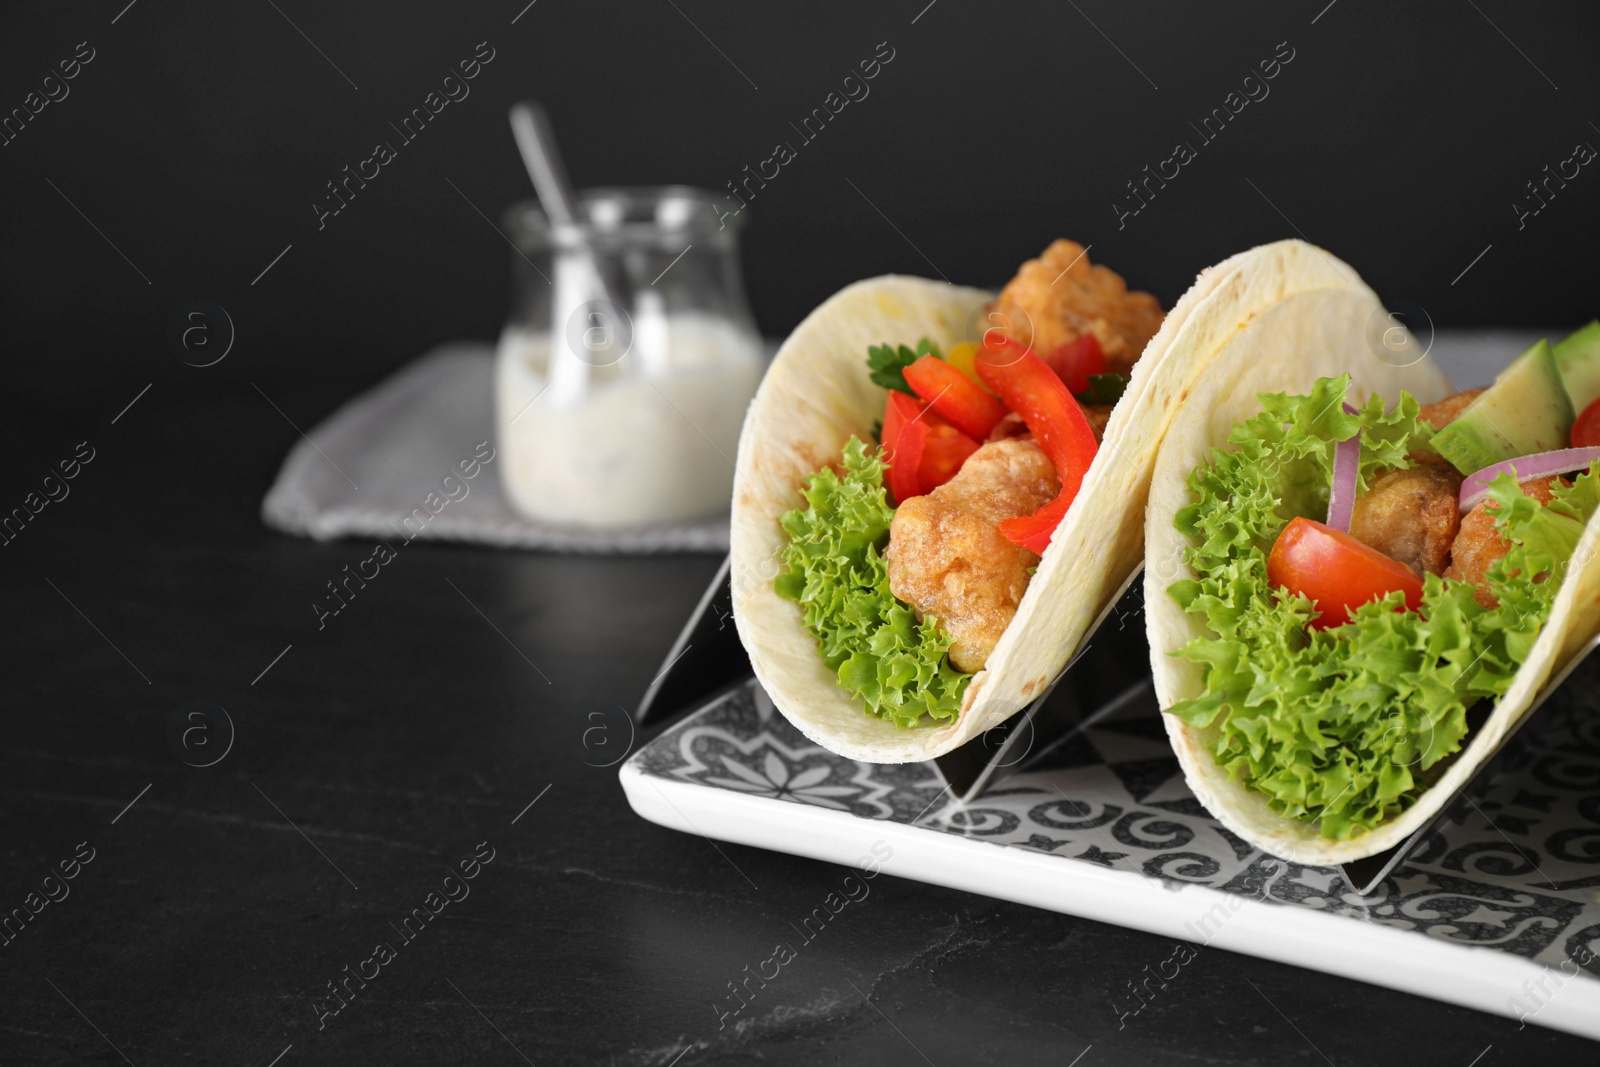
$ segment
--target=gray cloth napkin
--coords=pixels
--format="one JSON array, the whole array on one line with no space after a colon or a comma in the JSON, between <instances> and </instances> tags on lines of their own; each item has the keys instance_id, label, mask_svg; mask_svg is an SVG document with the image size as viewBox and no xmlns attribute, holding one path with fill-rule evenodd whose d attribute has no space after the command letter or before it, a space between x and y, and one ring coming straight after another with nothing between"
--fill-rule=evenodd
<instances>
[{"instance_id":1,"label":"gray cloth napkin","mask_svg":"<svg viewBox=\"0 0 1600 1067\"><path fill-rule=\"evenodd\" d=\"M542 523L519 516L507 503L498 477L502 456L481 464L473 477L467 478L461 464L481 459L480 442L495 447L492 345L460 342L441 345L368 392L349 401L293 448L262 505L263 520L275 529L320 540L348 537L455 540L496 546L596 553L724 552L729 544L726 515L698 522L614 531ZM1441 330L1431 341L1422 333L1417 339L1461 388L1483 385L1539 335L1535 331ZM1558 339L1566 330L1543 334Z\"/></svg>"},{"instance_id":2,"label":"gray cloth napkin","mask_svg":"<svg viewBox=\"0 0 1600 1067\"><path fill-rule=\"evenodd\" d=\"M480 343L454 342L439 346L367 392L346 403L293 447L262 504L262 518L271 528L323 541L345 537L450 540L505 547L606 554L721 553L729 547L727 514L695 522L612 530L550 524L521 517L508 503L500 483L501 454L482 462L497 445L493 403L494 347Z\"/></svg>"}]
</instances>

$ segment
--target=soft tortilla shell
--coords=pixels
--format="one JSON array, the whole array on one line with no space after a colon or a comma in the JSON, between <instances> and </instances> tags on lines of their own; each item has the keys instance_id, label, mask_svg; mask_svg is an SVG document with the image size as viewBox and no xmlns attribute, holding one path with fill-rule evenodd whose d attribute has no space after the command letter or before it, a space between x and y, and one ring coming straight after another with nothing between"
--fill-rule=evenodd
<instances>
[{"instance_id":1,"label":"soft tortilla shell","mask_svg":"<svg viewBox=\"0 0 1600 1067\"><path fill-rule=\"evenodd\" d=\"M1282 297L1239 304L1235 316L1242 326L1207 360L1207 370L1168 431L1155 466L1147 508L1145 598L1155 688L1162 708L1201 692L1202 667L1172 655L1192 638L1210 634L1201 616L1186 614L1166 592L1172 582L1192 574L1182 560L1187 541L1173 526L1177 511L1191 502L1186 478L1214 447L1225 447L1233 421L1259 412L1258 392L1305 393L1317 378L1350 372L1355 393L1363 397L1374 391L1393 403L1404 388L1426 404L1449 393L1448 381L1429 359L1396 368L1375 355L1368 342L1375 317L1384 315L1375 296L1348 267L1314 258L1279 259L1276 244L1251 251L1263 268L1283 273ZM1272 812L1263 797L1229 777L1208 750L1217 728L1195 729L1169 715L1164 721L1191 790L1212 814L1237 835L1270 854L1299 863L1329 865L1374 855L1400 843L1434 816L1510 736L1552 674L1600 628L1600 567L1595 566L1600 520L1586 529L1546 626L1511 687L1444 775L1402 815L1353 840L1334 841L1321 838L1314 827Z\"/></svg>"},{"instance_id":2,"label":"soft tortilla shell","mask_svg":"<svg viewBox=\"0 0 1600 1067\"><path fill-rule=\"evenodd\" d=\"M952 725L906 729L870 715L826 667L796 605L777 596L772 585L785 539L778 522L784 512L802 505L801 484L816 470L837 460L851 434L866 440L884 405L884 390L870 381L864 359L869 344L915 342L926 335L945 348L966 338L970 321L993 294L917 278L885 276L850 285L817 308L783 345L751 405L740 439L731 525L731 577L736 625L757 677L780 711L808 738L831 751L866 762L893 763L926 760L951 751L1025 707L1065 667L1095 621L1139 566L1143 555L1143 510L1157 446L1199 365L1167 358L1167 353L1205 349L1185 337L1185 325L1217 287L1231 281L1232 260L1204 273L1171 311L1136 366L1074 505L1056 531L1009 628L967 690L961 715Z\"/></svg>"}]
</instances>

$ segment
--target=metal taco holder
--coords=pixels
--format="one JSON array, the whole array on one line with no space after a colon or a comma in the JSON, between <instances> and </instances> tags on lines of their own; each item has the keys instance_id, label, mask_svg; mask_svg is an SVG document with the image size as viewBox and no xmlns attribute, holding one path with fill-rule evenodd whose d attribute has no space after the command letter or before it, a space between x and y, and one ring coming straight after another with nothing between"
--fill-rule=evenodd
<instances>
[{"instance_id":1,"label":"metal taco holder","mask_svg":"<svg viewBox=\"0 0 1600 1067\"><path fill-rule=\"evenodd\" d=\"M1089 724L1141 697L1154 704L1142 618L1142 600L1135 570L1091 628L1079 653L1029 705L1017 714L955 750L928 762L958 802L969 802L1008 775L1035 762ZM640 727L659 726L697 710L736 686L759 686L733 624L730 562L726 557L668 653L662 669L650 684L634 714ZM1105 625L1115 614L1117 625ZM1060 685L1070 675L1072 685Z\"/></svg>"},{"instance_id":2,"label":"metal taco holder","mask_svg":"<svg viewBox=\"0 0 1600 1067\"><path fill-rule=\"evenodd\" d=\"M969 803L1010 775L1042 761L1053 750L1102 719L1137 702L1160 714L1149 672L1149 651L1142 622L1143 602L1136 569L1088 632L1082 649L1032 703L1017 714L951 752L927 762L959 803ZM729 557L725 558L633 713L639 727L656 727L681 718L740 686L759 686L733 623ZM1471 795L1491 784L1506 768L1509 742L1457 791L1439 813L1401 843L1379 854L1338 865L1345 881L1357 895L1368 895L1440 827L1463 820L1474 805ZM1520 729L1600 644L1597 635L1556 672L1523 717Z\"/></svg>"},{"instance_id":3,"label":"metal taco holder","mask_svg":"<svg viewBox=\"0 0 1600 1067\"><path fill-rule=\"evenodd\" d=\"M1472 795L1485 791L1508 767L1508 758L1513 754L1512 741L1516 733L1589 657L1600 644L1599 634L1580 648L1569 660L1555 672L1494 755L1484 763L1472 777L1457 790L1435 816L1399 844L1383 852L1340 865L1346 881L1358 895L1368 895L1414 851L1445 825L1463 821L1476 806Z\"/></svg>"}]
</instances>

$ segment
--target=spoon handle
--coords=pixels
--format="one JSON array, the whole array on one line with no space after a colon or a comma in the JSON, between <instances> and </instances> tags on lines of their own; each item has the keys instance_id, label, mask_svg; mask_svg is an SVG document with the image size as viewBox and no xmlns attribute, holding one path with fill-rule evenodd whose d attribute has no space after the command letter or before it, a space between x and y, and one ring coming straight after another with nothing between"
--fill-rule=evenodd
<instances>
[{"instance_id":1,"label":"spoon handle","mask_svg":"<svg viewBox=\"0 0 1600 1067\"><path fill-rule=\"evenodd\" d=\"M575 225L578 220L577 204L547 114L539 103L524 101L514 105L510 112L510 121L518 148L539 198L553 224L565 226Z\"/></svg>"}]
</instances>

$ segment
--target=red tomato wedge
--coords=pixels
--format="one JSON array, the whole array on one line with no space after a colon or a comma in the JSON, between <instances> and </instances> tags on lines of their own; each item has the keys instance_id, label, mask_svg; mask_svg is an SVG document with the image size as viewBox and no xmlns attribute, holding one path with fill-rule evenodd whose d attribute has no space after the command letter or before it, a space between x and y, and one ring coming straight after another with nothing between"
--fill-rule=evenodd
<instances>
[{"instance_id":1,"label":"red tomato wedge","mask_svg":"<svg viewBox=\"0 0 1600 1067\"><path fill-rule=\"evenodd\" d=\"M1089 376L1106 373L1108 369L1108 363L1096 336L1092 333L1086 333L1076 339L1060 346L1045 357L1045 361L1057 374L1073 394L1082 393L1090 387Z\"/></svg>"},{"instance_id":2,"label":"red tomato wedge","mask_svg":"<svg viewBox=\"0 0 1600 1067\"><path fill-rule=\"evenodd\" d=\"M925 408L923 404L910 395L897 391L889 391L881 434L884 460L887 465L885 482L896 505L921 493L919 475L928 425L922 419Z\"/></svg>"},{"instance_id":3,"label":"red tomato wedge","mask_svg":"<svg viewBox=\"0 0 1600 1067\"><path fill-rule=\"evenodd\" d=\"M1585 407L1574 423L1571 433L1571 441L1573 448L1581 447L1600 446L1600 398Z\"/></svg>"},{"instance_id":4,"label":"red tomato wedge","mask_svg":"<svg viewBox=\"0 0 1600 1067\"><path fill-rule=\"evenodd\" d=\"M986 439L1007 412L1004 405L973 382L958 369L936 356L924 355L903 370L904 377L913 390L949 423L969 437L978 440Z\"/></svg>"},{"instance_id":5,"label":"red tomato wedge","mask_svg":"<svg viewBox=\"0 0 1600 1067\"><path fill-rule=\"evenodd\" d=\"M930 493L954 477L968 457L979 448L979 442L956 427L941 420L930 424L924 438L922 457L918 469L918 480L922 494ZM934 420L935 416L931 412L924 414L924 421Z\"/></svg>"},{"instance_id":6,"label":"red tomato wedge","mask_svg":"<svg viewBox=\"0 0 1600 1067\"><path fill-rule=\"evenodd\" d=\"M1010 541L1042 555L1057 525L1067 512L1098 449L1093 430L1065 383L1047 364L1024 347L993 330L986 333L975 363L979 376L1026 423L1042 450L1054 465L1062 486L1057 498L1030 515L1003 520L998 528Z\"/></svg>"},{"instance_id":7,"label":"red tomato wedge","mask_svg":"<svg viewBox=\"0 0 1600 1067\"><path fill-rule=\"evenodd\" d=\"M1282 530L1268 558L1268 580L1292 593L1302 593L1316 603L1320 614L1308 624L1318 630L1347 623L1354 609L1398 589L1404 593L1407 610L1417 610L1421 604L1424 582L1409 566L1391 558L1342 531L1310 519L1297 516Z\"/></svg>"}]
</instances>

